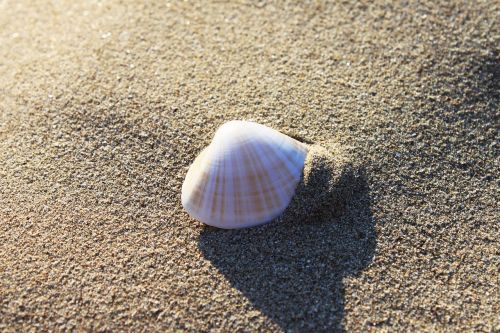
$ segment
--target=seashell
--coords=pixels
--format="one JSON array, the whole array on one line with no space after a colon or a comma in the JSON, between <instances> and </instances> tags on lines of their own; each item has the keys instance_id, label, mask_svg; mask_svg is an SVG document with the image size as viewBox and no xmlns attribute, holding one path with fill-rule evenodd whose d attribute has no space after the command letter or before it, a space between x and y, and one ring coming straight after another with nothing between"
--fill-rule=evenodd
<instances>
[{"instance_id":1,"label":"seashell","mask_svg":"<svg viewBox=\"0 0 500 333\"><path fill-rule=\"evenodd\" d=\"M181 198L184 209L194 218L206 224L220 228L231 229L251 227L268 222L279 216L289 204L299 183L308 149L307 145L266 126L246 121L231 121L224 124L217 130L213 139L209 146L203 150L190 167L183 184Z\"/></svg>"}]
</instances>

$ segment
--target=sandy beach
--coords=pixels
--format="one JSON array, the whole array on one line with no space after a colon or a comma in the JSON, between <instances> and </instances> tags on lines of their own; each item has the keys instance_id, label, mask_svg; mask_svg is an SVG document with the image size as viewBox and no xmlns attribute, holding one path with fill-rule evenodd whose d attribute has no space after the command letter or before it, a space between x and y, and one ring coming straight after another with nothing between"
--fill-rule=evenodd
<instances>
[{"instance_id":1,"label":"sandy beach","mask_svg":"<svg viewBox=\"0 0 500 333\"><path fill-rule=\"evenodd\" d=\"M500 62L500 6L497 1L147 1L58 1L0 0L0 332L94 331L99 332L500 332L498 185L499 163L498 131ZM198 223L183 210L180 199L181 186L189 166L223 123L234 119L255 121L312 144L338 149L347 157L300 192L307 197L330 190L338 200L319 205L313 214L296 214L307 201L299 200L284 217L264 226L241 230L221 230ZM322 180L328 176L335 180L324 186Z\"/></svg>"}]
</instances>

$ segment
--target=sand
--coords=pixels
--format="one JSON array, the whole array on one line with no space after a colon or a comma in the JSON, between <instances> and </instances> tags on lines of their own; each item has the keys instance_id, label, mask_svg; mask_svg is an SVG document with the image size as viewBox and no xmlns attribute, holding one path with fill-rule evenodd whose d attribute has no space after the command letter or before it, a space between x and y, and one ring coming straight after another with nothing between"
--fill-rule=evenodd
<instances>
[{"instance_id":1,"label":"sand","mask_svg":"<svg viewBox=\"0 0 500 333\"><path fill-rule=\"evenodd\" d=\"M0 331L229 331L460 332L500 331L498 188L499 8L497 1L402 1L398 2L312 1L150 1L60 1L48 2L0 0ZM253 120L318 145L341 147L350 161L332 174L345 198L304 217L292 214L282 221L243 231L220 231L191 220L180 204L180 190L187 168L222 123L235 119ZM303 193L319 193L322 183L317 183Z\"/></svg>"}]
</instances>

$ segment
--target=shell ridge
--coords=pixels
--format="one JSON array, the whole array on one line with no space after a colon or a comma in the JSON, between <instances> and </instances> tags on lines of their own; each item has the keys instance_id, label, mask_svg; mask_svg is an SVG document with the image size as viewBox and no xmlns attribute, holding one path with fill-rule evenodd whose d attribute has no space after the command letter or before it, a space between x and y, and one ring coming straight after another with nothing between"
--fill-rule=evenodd
<instances>
[{"instance_id":1,"label":"shell ridge","mask_svg":"<svg viewBox=\"0 0 500 333\"><path fill-rule=\"evenodd\" d=\"M210 218L213 219L217 218L216 214L219 196L219 189L220 177L221 169L220 167L216 167L215 178L213 190L212 200L210 204Z\"/></svg>"},{"instance_id":2,"label":"shell ridge","mask_svg":"<svg viewBox=\"0 0 500 333\"><path fill-rule=\"evenodd\" d=\"M276 191L277 201L277 206L282 206L280 205L286 204L286 199L289 195L288 186L290 179L293 176L287 168L283 168L284 162L276 157L273 162L272 160L271 170L282 170L278 173L275 173L273 179L269 179L269 186L274 188ZM264 151L265 151L263 155L270 156L276 156L269 145L264 145Z\"/></svg>"},{"instance_id":3,"label":"shell ridge","mask_svg":"<svg viewBox=\"0 0 500 333\"><path fill-rule=\"evenodd\" d=\"M198 168L190 169L190 171L192 170L189 180L186 184L186 187L183 186L183 192L182 194L185 199L187 205L193 210L198 210L203 204L205 189L207 185L208 180L208 176L206 172L204 172ZM205 150L200 154L199 158L195 159L194 165L198 165L202 163L200 162L206 154ZM196 190L196 188L200 183L203 188ZM195 183L194 178L200 178L199 182Z\"/></svg>"},{"instance_id":4,"label":"shell ridge","mask_svg":"<svg viewBox=\"0 0 500 333\"><path fill-rule=\"evenodd\" d=\"M222 177L224 177L223 168L224 158L218 160L217 169L217 174L215 177L215 182L214 201L212 206L212 210L211 214L214 219L220 220L222 213L221 214L222 206L222 201L225 193L221 190L222 182Z\"/></svg>"},{"instance_id":5,"label":"shell ridge","mask_svg":"<svg viewBox=\"0 0 500 333\"><path fill-rule=\"evenodd\" d=\"M251 211L251 207L250 207L248 198L243 196L244 192L240 189L241 190L233 195L238 198L240 206L240 210L239 214L236 218L237 221L241 223L242 221L245 222L242 217L244 215ZM242 154L236 154L238 162L239 175L242 177L239 177L240 185L243 188L248 188L248 183L246 178L242 172L246 166L246 164Z\"/></svg>"},{"instance_id":6,"label":"shell ridge","mask_svg":"<svg viewBox=\"0 0 500 333\"><path fill-rule=\"evenodd\" d=\"M232 159L232 163L234 171L233 178L234 186L232 189L233 192L232 195L234 202L234 220L236 221L242 210L242 206L241 199L234 194L237 193L241 192L241 180L240 171L238 167L238 159L237 157Z\"/></svg>"},{"instance_id":7,"label":"shell ridge","mask_svg":"<svg viewBox=\"0 0 500 333\"><path fill-rule=\"evenodd\" d=\"M276 186L280 189L281 194L280 198L286 208L290 202L292 194L294 193L301 176L305 160L305 155L308 149L304 146L300 146L296 144L294 139L288 137L281 133L276 131L276 133L272 133L281 137L283 145L291 146L295 149L288 149L287 152L293 152L296 158L289 159L289 154L284 153L281 149L274 148L270 145L269 145L271 149L281 157L281 162L287 172L288 176L285 175L279 180L280 186ZM293 179L294 183L289 183L289 177ZM298 169L293 167L298 164ZM301 148L300 152L297 148Z\"/></svg>"},{"instance_id":8,"label":"shell ridge","mask_svg":"<svg viewBox=\"0 0 500 333\"><path fill-rule=\"evenodd\" d=\"M259 190L264 196L263 204L268 210L273 210L274 206L273 199L269 195L269 189L272 190L272 186L266 186L270 180L270 176L268 170L271 164L267 163L263 163L266 158L265 154L259 154L256 150L258 149L249 149L253 163L257 183L259 184ZM258 148L262 148L266 143L262 143L254 147Z\"/></svg>"},{"instance_id":9,"label":"shell ridge","mask_svg":"<svg viewBox=\"0 0 500 333\"><path fill-rule=\"evenodd\" d=\"M276 209L282 205L282 192L280 186L275 186L279 179L275 180L274 181L272 175L276 174L275 170L279 170L278 166L279 162L276 161L276 155L269 154L270 150L268 144L264 144L261 146L262 150L262 154L260 154L261 158L266 160L267 162L266 168L264 169L265 177L264 181L267 189L266 193L269 197L268 198L270 204L272 208Z\"/></svg>"},{"instance_id":10,"label":"shell ridge","mask_svg":"<svg viewBox=\"0 0 500 333\"><path fill-rule=\"evenodd\" d=\"M251 213L256 212L260 216L265 209L266 205L260 196L255 194L263 193L263 189L259 181L258 172L255 167L255 161L252 157L251 152L251 145L243 145L242 148L245 157L245 162L244 167L248 169L251 177L246 179L248 183L247 188L251 189L250 195L244 193L246 196L246 201L250 210L246 211L249 213L249 220L253 222L257 216Z\"/></svg>"},{"instance_id":11,"label":"shell ridge","mask_svg":"<svg viewBox=\"0 0 500 333\"><path fill-rule=\"evenodd\" d=\"M295 171L298 178L299 180L302 171L305 159L305 152L295 147L297 146L295 145L291 146L296 149L292 149L293 153L293 154L288 155L290 160L290 165L295 166L296 166ZM297 165L301 166L299 168Z\"/></svg>"},{"instance_id":12,"label":"shell ridge","mask_svg":"<svg viewBox=\"0 0 500 333\"><path fill-rule=\"evenodd\" d=\"M288 193L286 193L281 185L282 183L287 181L286 176L283 176L283 171L289 171L285 168L286 169L278 173L282 176L275 179L269 178L267 185L275 190L276 194L275 206L281 206L283 203L283 197L287 196ZM270 156L277 156L273 154L272 148L267 144L262 146L263 150L262 156L269 161L269 168L272 170L280 170L280 166L284 163L279 159L275 157L272 162Z\"/></svg>"},{"instance_id":13,"label":"shell ridge","mask_svg":"<svg viewBox=\"0 0 500 333\"><path fill-rule=\"evenodd\" d=\"M286 145L283 144L279 146L275 145L270 145L271 148L274 154L279 155L285 166L293 177L297 179L297 170L294 166L293 160L290 160L288 154L279 149ZM300 172L301 172L303 166L301 166ZM291 149L287 149L287 153L290 150ZM278 132L278 134L284 135ZM285 141L283 140L279 140L283 142Z\"/></svg>"},{"instance_id":14,"label":"shell ridge","mask_svg":"<svg viewBox=\"0 0 500 333\"><path fill-rule=\"evenodd\" d=\"M217 172L216 178L215 189L213 196L214 200L212 207L211 215L211 219L217 221L222 225L226 224L225 217L226 205L225 201L227 196L225 190L226 168L227 160L229 156L226 151L226 142L222 141L221 142L215 143L221 155L217 160L216 166Z\"/></svg>"},{"instance_id":15,"label":"shell ridge","mask_svg":"<svg viewBox=\"0 0 500 333\"><path fill-rule=\"evenodd\" d=\"M204 194L210 193L214 193L215 183L215 177L213 177L213 168L214 168L213 164L211 164L209 173L211 176L208 181L205 190ZM210 202L208 194L203 196L208 199L203 200L203 203L201 208L200 209L200 213L202 213L206 219L210 219Z\"/></svg>"},{"instance_id":16,"label":"shell ridge","mask_svg":"<svg viewBox=\"0 0 500 333\"><path fill-rule=\"evenodd\" d=\"M303 165L304 158L303 154L299 149L295 149L296 147L295 145L291 144L289 144L291 153L286 155L287 158L290 166L295 167L295 172L300 178L300 173L302 169ZM300 168L295 166L299 163L302 164Z\"/></svg>"},{"instance_id":17,"label":"shell ridge","mask_svg":"<svg viewBox=\"0 0 500 333\"><path fill-rule=\"evenodd\" d=\"M182 186L182 194L184 195L188 195L187 189L192 188L193 186L194 179L195 177L190 176L194 174L199 174L197 169L190 166L188 173L184 182ZM204 149L194 161L192 164L192 166L199 164L199 159L201 159L203 155L204 151Z\"/></svg>"},{"instance_id":18,"label":"shell ridge","mask_svg":"<svg viewBox=\"0 0 500 333\"><path fill-rule=\"evenodd\" d=\"M226 222L226 218L225 220L227 208L227 204L226 200L230 198L231 197L225 197L227 196L223 195L221 197L221 210L220 217L221 223L225 224ZM221 193L225 194L227 189L226 186L227 178L225 177L226 173L227 165L227 159L223 159L223 164L222 171L223 169L222 176L222 186Z\"/></svg>"}]
</instances>

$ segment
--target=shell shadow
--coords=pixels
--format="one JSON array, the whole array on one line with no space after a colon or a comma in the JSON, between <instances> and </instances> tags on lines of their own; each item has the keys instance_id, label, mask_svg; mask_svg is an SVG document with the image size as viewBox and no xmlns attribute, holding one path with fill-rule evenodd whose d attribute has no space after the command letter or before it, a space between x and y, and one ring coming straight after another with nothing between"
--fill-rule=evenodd
<instances>
[{"instance_id":1,"label":"shell shadow","mask_svg":"<svg viewBox=\"0 0 500 333\"><path fill-rule=\"evenodd\" d=\"M376 236L370 207L371 203L366 175L363 169L349 167L344 167L337 176L330 177L331 168L317 168L307 181L302 180L297 189L297 198L277 221L255 228L239 230L224 230L206 226L199 236L199 247L204 256L227 278L231 285L243 293L253 305L285 331L294 332L312 331L339 332L343 331L344 304L344 289L342 281L344 277L358 274L372 262L376 245ZM330 185L330 196L312 213L302 214L304 206L308 205L306 197L311 193L324 191L323 185L325 177L335 178L335 183Z\"/></svg>"}]
</instances>

